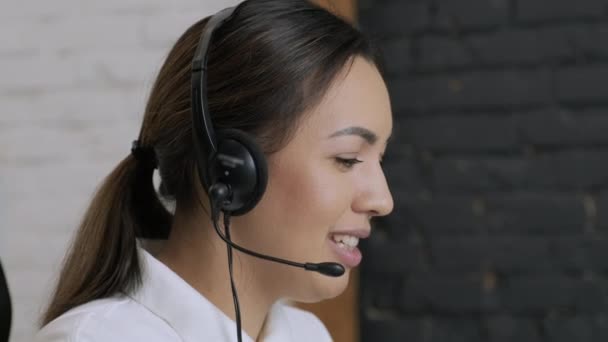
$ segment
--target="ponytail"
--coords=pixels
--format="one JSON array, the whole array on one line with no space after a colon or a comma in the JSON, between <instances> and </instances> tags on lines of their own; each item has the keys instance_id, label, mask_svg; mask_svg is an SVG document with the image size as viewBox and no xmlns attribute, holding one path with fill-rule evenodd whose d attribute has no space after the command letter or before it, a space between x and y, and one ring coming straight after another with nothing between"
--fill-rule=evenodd
<instances>
[{"instance_id":1,"label":"ponytail","mask_svg":"<svg viewBox=\"0 0 608 342\"><path fill-rule=\"evenodd\" d=\"M156 194L152 179L154 165L137 160L132 153L123 160L105 179L97 191L80 224L79 228L66 257L57 285L49 305L42 318L42 324L45 325L70 309L93 300L110 296L122 291L131 291L141 283L141 271L138 258L136 236L166 238L171 224L171 216L161 203Z\"/></svg>"}]
</instances>

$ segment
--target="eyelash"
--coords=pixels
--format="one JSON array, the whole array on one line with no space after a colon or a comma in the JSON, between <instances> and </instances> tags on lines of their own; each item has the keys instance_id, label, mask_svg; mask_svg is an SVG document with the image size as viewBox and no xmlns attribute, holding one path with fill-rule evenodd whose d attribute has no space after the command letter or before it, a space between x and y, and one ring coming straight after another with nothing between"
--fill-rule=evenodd
<instances>
[{"instance_id":1,"label":"eyelash","mask_svg":"<svg viewBox=\"0 0 608 342\"><path fill-rule=\"evenodd\" d=\"M346 167L344 168L350 169L356 164L363 162L363 161L356 158L344 158L336 157L335 159L340 165Z\"/></svg>"}]
</instances>

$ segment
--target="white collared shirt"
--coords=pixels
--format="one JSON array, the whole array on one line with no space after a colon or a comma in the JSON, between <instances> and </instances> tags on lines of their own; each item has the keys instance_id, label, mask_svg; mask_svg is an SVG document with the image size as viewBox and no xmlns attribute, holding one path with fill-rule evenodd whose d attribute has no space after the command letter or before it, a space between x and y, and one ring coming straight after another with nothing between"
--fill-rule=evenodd
<instances>
[{"instance_id":1,"label":"white collared shirt","mask_svg":"<svg viewBox=\"0 0 608 342\"><path fill-rule=\"evenodd\" d=\"M71 309L42 328L35 340L39 342L56 342L60 341L79 342L111 342L133 341L166 342L236 341L236 323L176 274L146 251L140 248L143 282L141 287L131 294L96 300ZM309 312L298 309L279 301L273 305L269 313L264 342L313 341L317 342L332 341L328 331L318 318ZM243 330L242 335L244 342L254 342Z\"/></svg>"}]
</instances>

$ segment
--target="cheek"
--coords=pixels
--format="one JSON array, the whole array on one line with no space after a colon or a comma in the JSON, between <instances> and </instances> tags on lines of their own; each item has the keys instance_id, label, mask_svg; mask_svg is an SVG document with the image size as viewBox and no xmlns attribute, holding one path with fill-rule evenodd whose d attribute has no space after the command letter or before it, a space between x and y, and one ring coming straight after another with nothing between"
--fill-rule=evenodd
<instances>
[{"instance_id":1,"label":"cheek","mask_svg":"<svg viewBox=\"0 0 608 342\"><path fill-rule=\"evenodd\" d=\"M277 168L269 184L268 200L272 202L276 212L285 214L290 226L299 225L305 223L320 229L326 230L336 223L342 214L350 208L351 195L346 176L334 170L330 170L327 166L308 164L304 167L289 167Z\"/></svg>"}]
</instances>

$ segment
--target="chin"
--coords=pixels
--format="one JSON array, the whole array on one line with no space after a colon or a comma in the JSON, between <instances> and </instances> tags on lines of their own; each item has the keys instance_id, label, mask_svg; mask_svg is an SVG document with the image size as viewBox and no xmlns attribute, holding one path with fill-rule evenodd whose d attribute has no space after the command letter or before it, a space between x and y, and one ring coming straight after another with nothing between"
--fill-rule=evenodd
<instances>
[{"instance_id":1,"label":"chin","mask_svg":"<svg viewBox=\"0 0 608 342\"><path fill-rule=\"evenodd\" d=\"M349 282L350 274L351 269L347 268L343 276L337 277L331 277L320 274L313 274L312 280L309 289L296 298L294 298L295 301L305 303L314 303L329 299L335 298L343 293L347 287Z\"/></svg>"}]
</instances>

